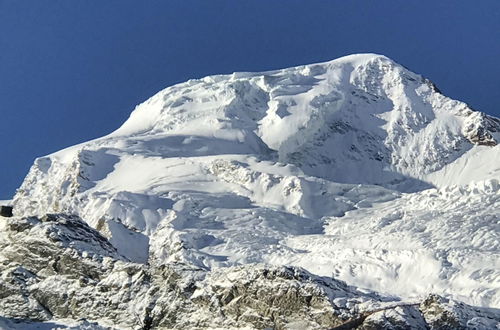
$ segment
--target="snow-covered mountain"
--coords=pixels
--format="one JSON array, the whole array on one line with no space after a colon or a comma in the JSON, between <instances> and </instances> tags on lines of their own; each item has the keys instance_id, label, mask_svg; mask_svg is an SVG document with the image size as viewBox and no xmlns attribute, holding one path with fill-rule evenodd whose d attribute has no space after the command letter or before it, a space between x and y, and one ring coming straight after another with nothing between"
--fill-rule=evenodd
<instances>
[{"instance_id":1,"label":"snow-covered mountain","mask_svg":"<svg viewBox=\"0 0 500 330\"><path fill-rule=\"evenodd\" d=\"M443 96L431 82L383 56L363 53L327 62L267 72L211 76L168 87L137 107L119 129L107 136L37 159L13 200L15 215L27 224L34 241L33 230L67 243L57 247L114 260L142 272L154 272L178 265L189 268L191 282L211 288L203 294L193 290L191 298L217 296L216 288L270 271L289 279L313 281L329 299L327 305L345 308L339 317L344 321L385 302L419 303L430 300L453 299L478 307L500 308L500 145L500 120L471 109L465 104ZM257 321L206 320L199 315L187 320L151 324L169 326L214 326L289 327L291 321L262 321L262 311L254 307ZM499 322L500 312L491 309L489 317L457 311L457 324L489 327ZM422 308L402 311L379 317L409 322L410 315L420 315L415 327L433 326ZM36 271L6 252L0 252L0 259L22 265L49 285L57 274ZM72 244L72 220L80 230L86 221L91 238ZM347 284L341 293L343 303L335 302L335 294L323 288ZM341 321L313 320L307 326L333 327ZM147 289L133 281L138 301L145 299ZM85 312L61 313L48 308L52 317L75 317ZM149 300L150 307L138 305L150 317L157 303ZM287 272L305 272L288 266L302 267L308 275L289 276ZM109 318L114 324L132 326L119 317ZM47 212L60 214L51 220L41 220ZM0 233L6 239L12 235L7 225ZM124 284L104 266L116 285ZM356 306L361 301L371 301L365 309ZM347 296L358 299L346 307ZM427 298L428 294L438 294L447 298ZM81 294L87 287L71 288ZM92 314L92 321L107 318ZM0 294L0 307L7 306ZM193 273L204 272L199 279ZM62 220L63 225L49 225Z\"/></svg>"}]
</instances>

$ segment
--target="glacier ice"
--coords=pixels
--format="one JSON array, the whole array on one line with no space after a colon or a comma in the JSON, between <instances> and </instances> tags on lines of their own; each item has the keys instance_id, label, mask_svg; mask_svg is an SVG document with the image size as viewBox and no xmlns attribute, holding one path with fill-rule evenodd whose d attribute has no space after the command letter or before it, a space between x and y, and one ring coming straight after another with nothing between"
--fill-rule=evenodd
<instances>
[{"instance_id":1,"label":"glacier ice","mask_svg":"<svg viewBox=\"0 0 500 330\"><path fill-rule=\"evenodd\" d=\"M181 264L207 272L205 282L217 274L239 274L238 266L250 272L251 267L301 267L314 276L332 277L357 288L402 301L421 301L430 294L484 308L500 308L500 258L499 254L500 202L500 120L474 110L465 104L442 95L431 82L383 56L372 54L357 54L327 62L259 73L238 73L205 77L169 87L138 106L123 125L111 134L37 159L12 201L18 218L42 217L46 214L77 215L100 234L113 249L115 259L141 267L163 268ZM378 318L399 320L415 312L410 306L370 315L366 322L381 322Z\"/></svg>"}]
</instances>

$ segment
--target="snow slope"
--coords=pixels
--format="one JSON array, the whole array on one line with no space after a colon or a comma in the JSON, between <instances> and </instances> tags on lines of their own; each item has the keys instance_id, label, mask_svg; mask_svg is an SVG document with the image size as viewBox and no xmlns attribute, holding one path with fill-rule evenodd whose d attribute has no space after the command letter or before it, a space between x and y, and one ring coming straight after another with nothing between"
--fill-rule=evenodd
<instances>
[{"instance_id":1,"label":"snow slope","mask_svg":"<svg viewBox=\"0 0 500 330\"><path fill-rule=\"evenodd\" d=\"M159 265L181 262L207 269L257 263L300 266L317 275L331 276L356 286L407 299L438 293L478 306L500 308L499 241L500 120L472 110L465 104L443 96L431 82L383 56L371 54L350 55L330 62L260 73L236 73L193 80L167 88L137 107L119 129L107 136L37 159L13 200L16 216L62 213L77 214L106 237L122 256L135 262Z\"/></svg>"}]
</instances>

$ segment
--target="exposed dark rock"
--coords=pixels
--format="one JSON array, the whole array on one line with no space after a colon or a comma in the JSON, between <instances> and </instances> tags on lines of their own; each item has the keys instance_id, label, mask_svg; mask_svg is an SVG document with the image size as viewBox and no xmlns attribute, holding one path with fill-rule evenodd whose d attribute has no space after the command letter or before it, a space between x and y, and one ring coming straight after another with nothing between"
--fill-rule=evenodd
<instances>
[{"instance_id":1,"label":"exposed dark rock","mask_svg":"<svg viewBox=\"0 0 500 330\"><path fill-rule=\"evenodd\" d=\"M420 308L424 316L429 324L431 328L436 329L442 330L449 329L466 329L461 326L458 315L455 314L451 308L447 308L446 304L448 300L442 297L435 295L431 295L421 303Z\"/></svg>"},{"instance_id":2,"label":"exposed dark rock","mask_svg":"<svg viewBox=\"0 0 500 330\"><path fill-rule=\"evenodd\" d=\"M13 215L13 207L11 206L0 206L0 216L7 217L12 217Z\"/></svg>"},{"instance_id":3,"label":"exposed dark rock","mask_svg":"<svg viewBox=\"0 0 500 330\"><path fill-rule=\"evenodd\" d=\"M496 146L499 142L493 137L493 133L500 132L500 120L496 118L492 117L480 112L471 112L468 116L475 116L475 119L470 122L464 129L464 134L470 142L479 145L492 146Z\"/></svg>"}]
</instances>

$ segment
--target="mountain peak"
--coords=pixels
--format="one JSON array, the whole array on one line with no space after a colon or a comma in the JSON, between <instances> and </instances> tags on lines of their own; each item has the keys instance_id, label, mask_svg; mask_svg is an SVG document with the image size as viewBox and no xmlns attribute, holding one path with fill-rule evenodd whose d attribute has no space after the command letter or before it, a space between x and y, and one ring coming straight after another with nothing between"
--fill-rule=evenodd
<instances>
[{"instance_id":1,"label":"mountain peak","mask_svg":"<svg viewBox=\"0 0 500 330\"><path fill-rule=\"evenodd\" d=\"M397 64L395 61L386 56L381 54L371 53L355 53L347 55L331 60L325 63L348 63L354 66L357 66L365 64L369 62L378 61L383 61L388 62L393 64Z\"/></svg>"},{"instance_id":2,"label":"mountain peak","mask_svg":"<svg viewBox=\"0 0 500 330\"><path fill-rule=\"evenodd\" d=\"M219 152L209 150L212 146L225 144L234 153L262 154L281 162L294 164L308 174L347 183L367 183L393 186L393 183L410 182L411 188L405 183L400 190L417 189L437 183L428 181L426 175L441 169L467 151L473 144L496 145L494 119L485 121L465 104L443 96L429 80L409 71L385 56L374 54L353 54L328 62L258 73L235 73L231 75L210 76L169 87L137 107L122 127L110 135L110 137L177 135L220 142L206 146L208 155ZM354 173L346 173L345 166L356 169Z\"/></svg>"},{"instance_id":3,"label":"mountain peak","mask_svg":"<svg viewBox=\"0 0 500 330\"><path fill-rule=\"evenodd\" d=\"M75 214L100 233L124 259L158 269L166 265L181 264L208 272L216 268L259 263L300 266L317 275L338 277L349 284L408 299L434 292L462 299L475 305L500 306L500 301L491 280L499 271L491 267L498 262L498 243L493 234L498 210L500 162L490 161L500 158L500 120L470 109L466 104L441 95L431 82L383 56L374 54L356 54L327 62L264 72L209 76L168 87L136 107L127 121L110 135L37 159L13 200L15 216L43 215L47 213Z\"/></svg>"}]
</instances>

